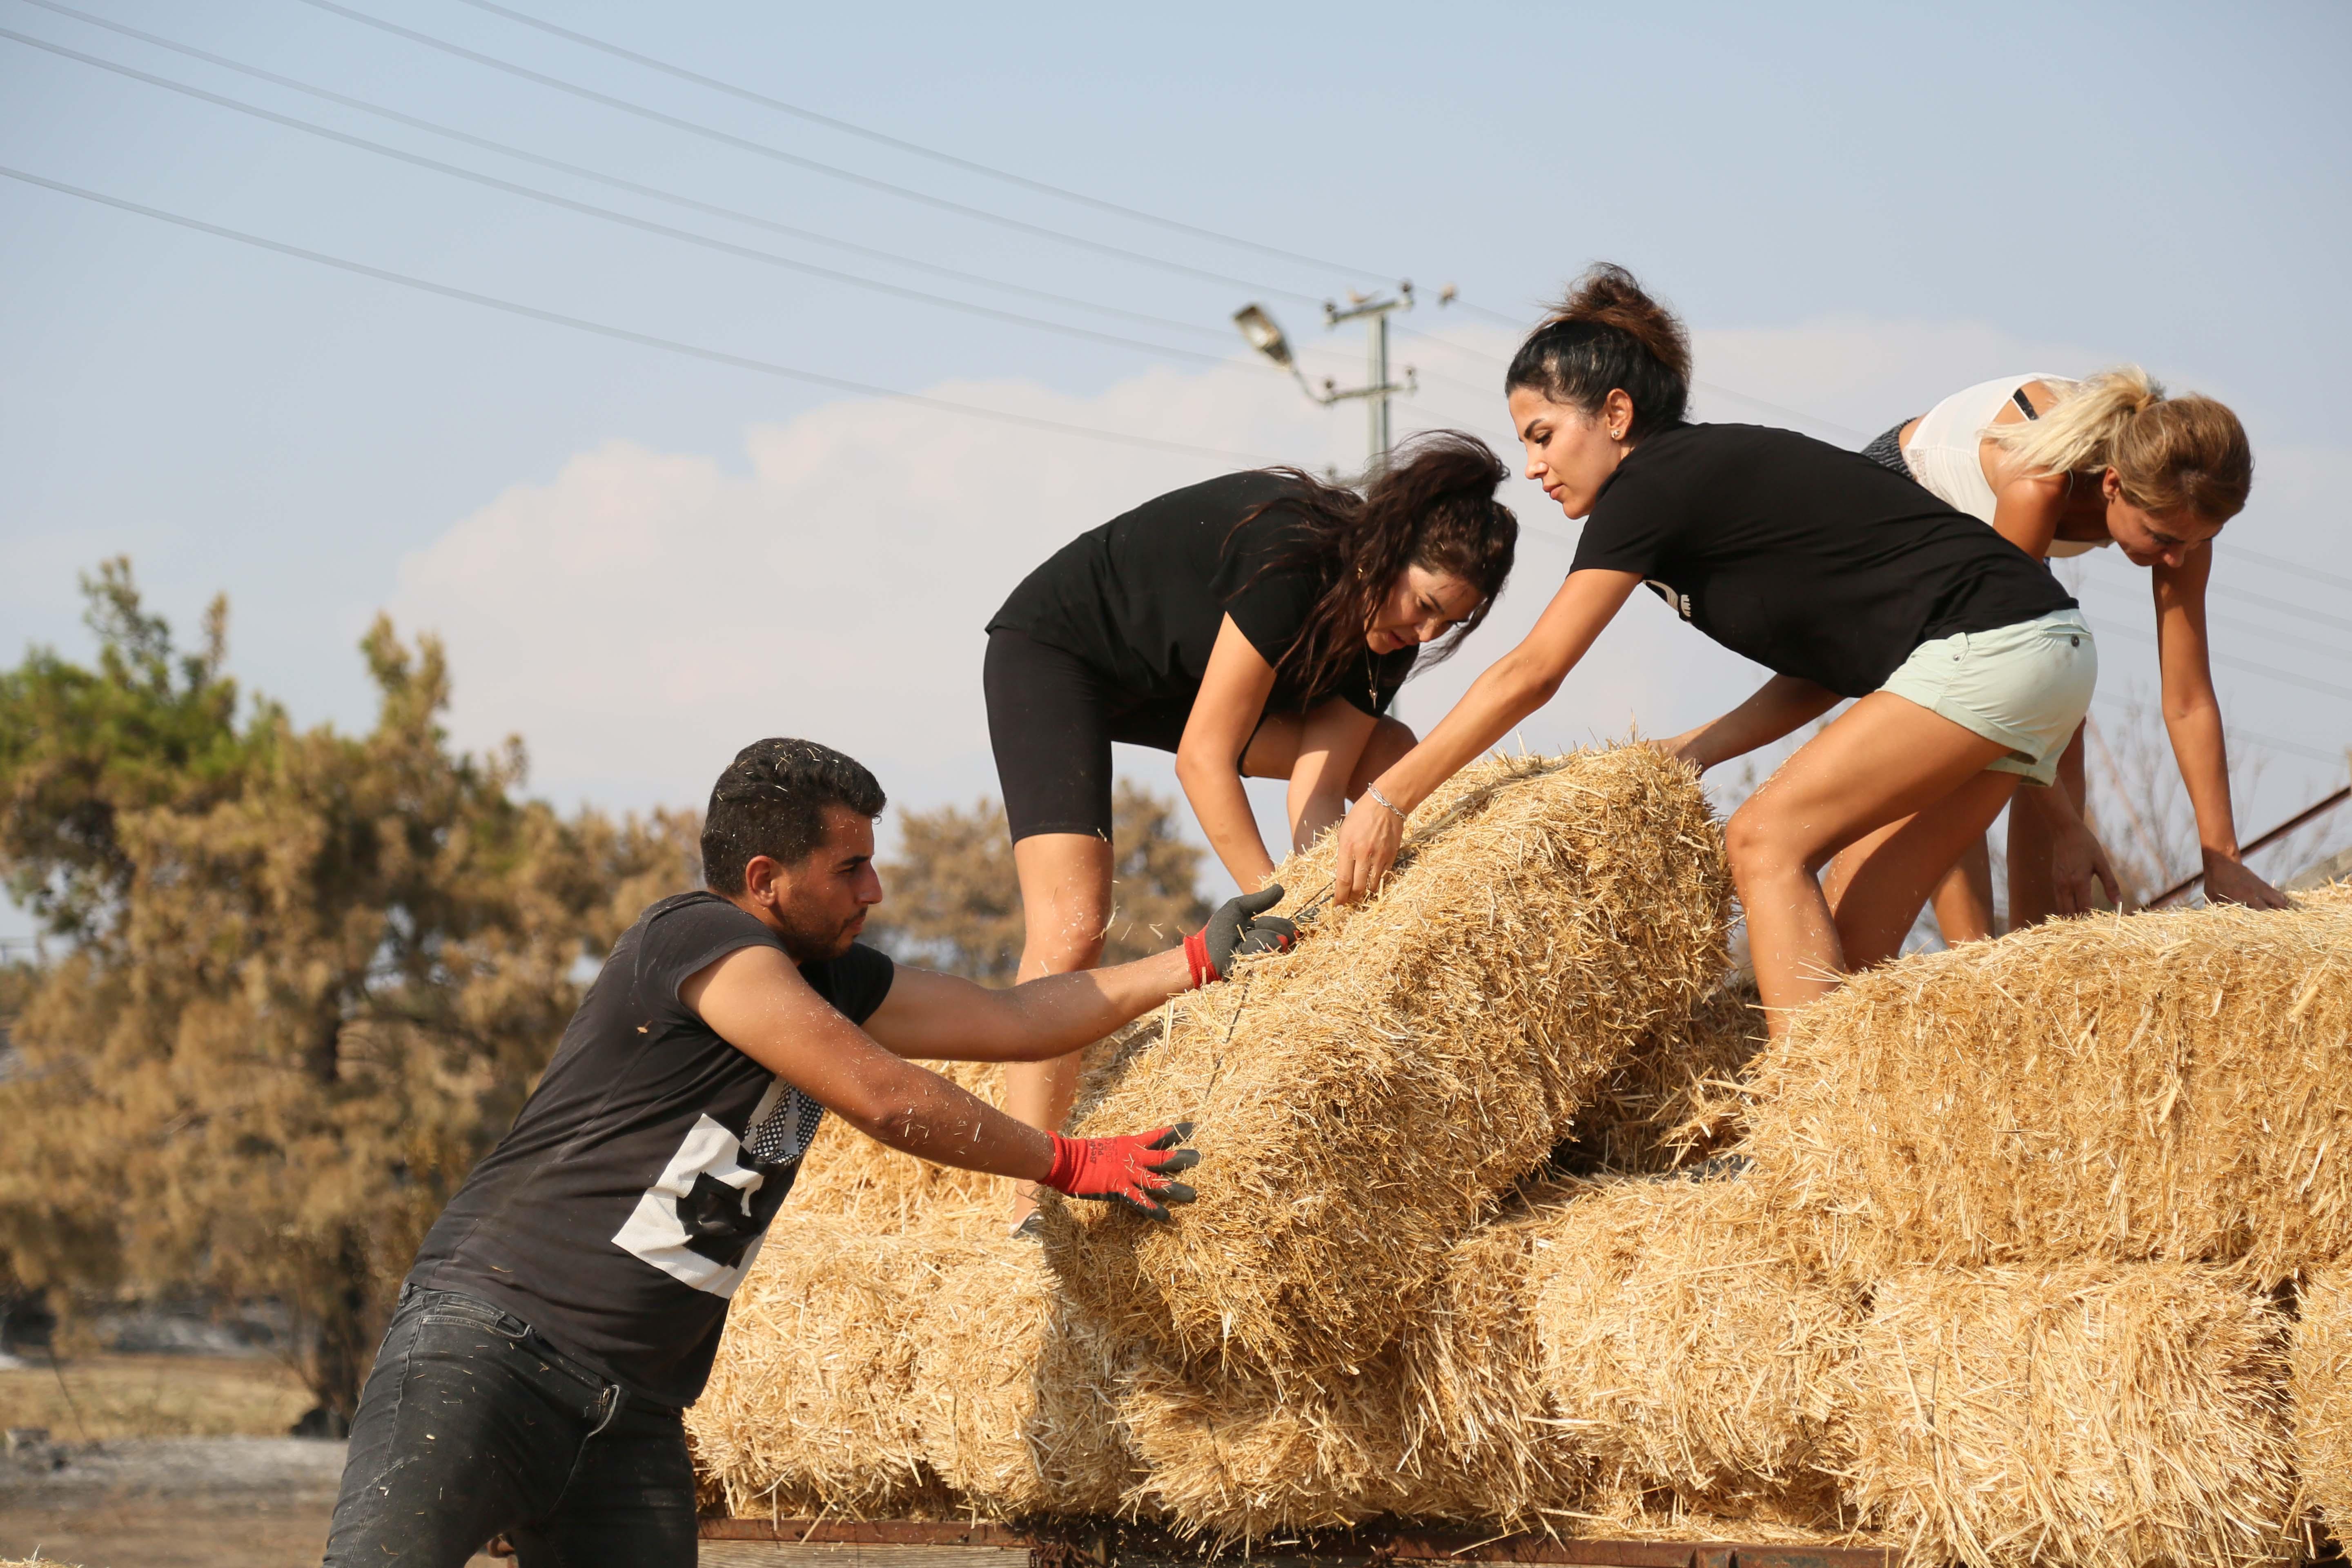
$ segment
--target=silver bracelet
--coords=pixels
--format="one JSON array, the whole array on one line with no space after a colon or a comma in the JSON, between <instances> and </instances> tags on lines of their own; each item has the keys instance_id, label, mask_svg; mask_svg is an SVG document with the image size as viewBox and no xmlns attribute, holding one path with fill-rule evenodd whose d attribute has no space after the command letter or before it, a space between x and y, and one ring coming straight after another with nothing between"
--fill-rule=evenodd
<instances>
[{"instance_id":1,"label":"silver bracelet","mask_svg":"<svg viewBox=\"0 0 2352 1568\"><path fill-rule=\"evenodd\" d=\"M1407 814L1399 808L1374 786L1368 784L1364 793L1370 798L1394 814L1401 822L1408 820Z\"/></svg>"}]
</instances>

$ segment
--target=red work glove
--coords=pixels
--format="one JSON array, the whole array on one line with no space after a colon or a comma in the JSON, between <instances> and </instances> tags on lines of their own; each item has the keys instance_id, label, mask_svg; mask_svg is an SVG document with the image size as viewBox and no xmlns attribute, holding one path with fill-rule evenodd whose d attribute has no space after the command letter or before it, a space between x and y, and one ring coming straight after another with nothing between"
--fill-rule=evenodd
<instances>
[{"instance_id":1,"label":"red work glove","mask_svg":"<svg viewBox=\"0 0 2352 1568\"><path fill-rule=\"evenodd\" d=\"M1197 1195L1189 1185L1167 1178L1198 1164L1198 1152L1175 1146L1192 1134L1190 1122L1142 1134L1108 1138L1073 1139L1052 1133L1053 1162L1045 1184L1068 1196L1119 1203L1149 1218L1164 1221L1171 1217L1163 1204L1192 1203Z\"/></svg>"},{"instance_id":2,"label":"red work glove","mask_svg":"<svg viewBox=\"0 0 2352 1568\"><path fill-rule=\"evenodd\" d=\"M1224 978L1237 956L1267 952L1287 952L1297 940L1297 928L1291 921L1261 913L1280 902L1284 889L1278 885L1271 885L1255 893L1239 896L1220 906L1202 931L1188 935L1183 943L1193 989Z\"/></svg>"}]
</instances>

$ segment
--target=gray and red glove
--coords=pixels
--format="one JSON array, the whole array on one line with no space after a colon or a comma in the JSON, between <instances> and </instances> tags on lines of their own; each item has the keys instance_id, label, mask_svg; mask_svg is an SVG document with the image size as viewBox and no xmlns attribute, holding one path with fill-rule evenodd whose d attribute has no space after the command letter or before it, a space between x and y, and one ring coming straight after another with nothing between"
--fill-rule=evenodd
<instances>
[{"instance_id":1,"label":"gray and red glove","mask_svg":"<svg viewBox=\"0 0 2352 1568\"><path fill-rule=\"evenodd\" d=\"M1102 1138L1073 1139L1052 1133L1053 1161L1044 1184L1068 1196L1118 1203L1153 1220L1167 1221L1171 1217L1164 1205L1192 1203L1197 1195L1190 1186L1169 1178L1199 1163L1198 1151L1176 1146L1192 1133L1190 1122L1141 1134Z\"/></svg>"},{"instance_id":2,"label":"gray and red glove","mask_svg":"<svg viewBox=\"0 0 2352 1568\"><path fill-rule=\"evenodd\" d=\"M1297 939L1297 927L1291 921L1261 913L1279 903L1285 890L1277 884L1230 900L1217 909L1203 930L1187 936L1183 943L1193 989L1223 978L1231 970L1235 958L1255 953L1288 951Z\"/></svg>"}]
</instances>

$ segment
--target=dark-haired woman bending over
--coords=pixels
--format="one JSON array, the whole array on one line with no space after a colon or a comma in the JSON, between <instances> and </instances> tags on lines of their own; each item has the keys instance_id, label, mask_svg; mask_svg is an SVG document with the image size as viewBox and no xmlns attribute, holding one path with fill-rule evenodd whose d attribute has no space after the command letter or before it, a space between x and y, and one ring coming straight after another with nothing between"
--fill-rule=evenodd
<instances>
[{"instance_id":1,"label":"dark-haired woman bending over","mask_svg":"<svg viewBox=\"0 0 2352 1568\"><path fill-rule=\"evenodd\" d=\"M1893 955L1931 889L2024 780L2045 785L2090 699L2097 667L2093 639L2070 598L2034 558L1871 458L1783 429L1685 423L1690 357L1683 326L1619 268L1600 267L1520 349L1506 378L1509 406L1534 478L1571 518L1588 518L1570 575L1527 639L1481 677L1426 740L1380 775L1346 819L1339 841L1339 897L1363 897L1395 861L1405 812L1545 702L1636 588L1646 584L1696 628L1777 673L1748 701L1666 744L1704 769L1784 736L1850 696L1855 705L1795 753L1732 816L1726 836L1762 997L1778 1037L1790 1011L1834 988L1843 973ZM1817 876L1836 852L1899 820L1905 827L1874 839L1830 906Z\"/></svg>"},{"instance_id":2,"label":"dark-haired woman bending over","mask_svg":"<svg viewBox=\"0 0 2352 1568\"><path fill-rule=\"evenodd\" d=\"M1423 646L1443 638L1441 658L1483 619L1512 567L1517 524L1494 494L1508 471L1485 445L1467 436L1435 434L1409 444L1360 495L1286 469L1236 473L1166 494L1082 535L1030 574L990 623L984 681L992 739L1014 849L1027 928L1020 977L1093 967L1112 914L1112 742L1174 752L1180 781L1213 849L1244 892L1261 889L1275 869L1242 784L1242 777L1287 778L1292 845L1303 847L1336 822L1370 779L1412 747L1413 734L1386 711ZM1030 1124L1052 1130L1067 1115L1077 1075L1076 1058L1007 1068L1007 1110Z\"/></svg>"}]
</instances>

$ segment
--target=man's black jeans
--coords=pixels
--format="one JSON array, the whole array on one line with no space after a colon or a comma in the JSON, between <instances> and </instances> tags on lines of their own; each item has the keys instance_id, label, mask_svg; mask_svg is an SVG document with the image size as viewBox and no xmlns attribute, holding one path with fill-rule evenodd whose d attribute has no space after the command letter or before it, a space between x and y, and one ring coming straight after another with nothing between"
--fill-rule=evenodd
<instances>
[{"instance_id":1,"label":"man's black jeans","mask_svg":"<svg viewBox=\"0 0 2352 1568\"><path fill-rule=\"evenodd\" d=\"M327 1568L456 1568L501 1531L516 1545L521 1568L694 1568L697 1553L692 1472L678 1412L634 1402L625 1390L555 1350L518 1319L470 1295L408 1288L404 1293L362 1395L325 1558Z\"/></svg>"}]
</instances>

